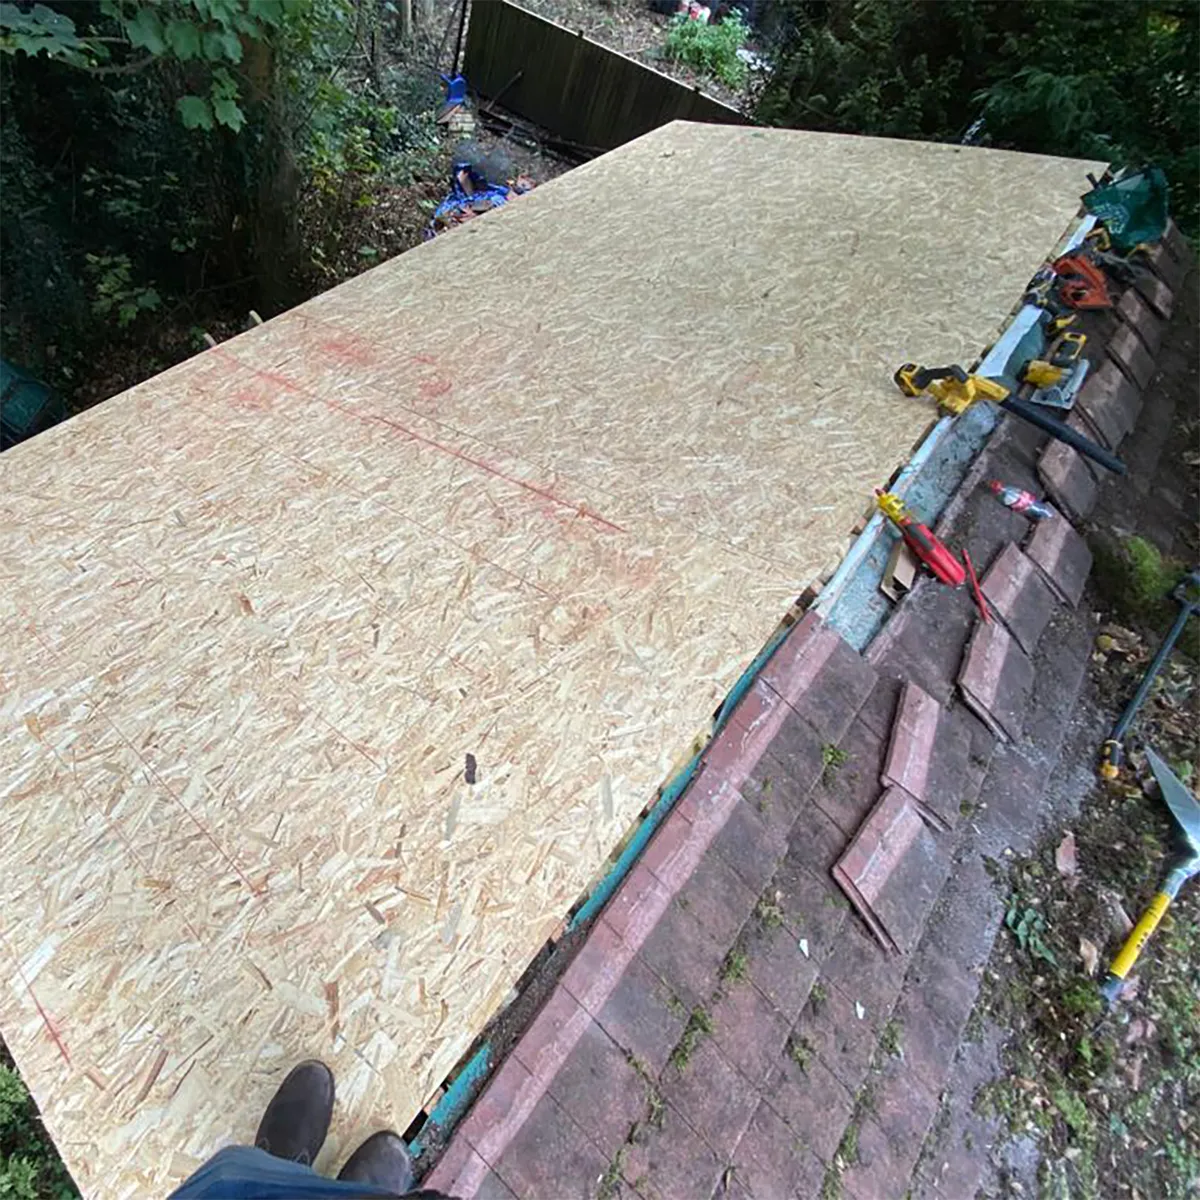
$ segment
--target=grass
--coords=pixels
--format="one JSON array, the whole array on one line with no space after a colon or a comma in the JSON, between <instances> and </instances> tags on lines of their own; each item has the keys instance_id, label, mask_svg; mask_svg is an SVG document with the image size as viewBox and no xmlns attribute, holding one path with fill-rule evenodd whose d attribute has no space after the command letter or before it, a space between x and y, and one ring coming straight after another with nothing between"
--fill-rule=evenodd
<instances>
[{"instance_id":1,"label":"grass","mask_svg":"<svg viewBox=\"0 0 1200 1200\"><path fill-rule=\"evenodd\" d=\"M651 1072L647 1064L636 1055L630 1052L626 1054L627 1061L630 1066L643 1082L648 1086L654 1086L655 1081Z\"/></svg>"},{"instance_id":2,"label":"grass","mask_svg":"<svg viewBox=\"0 0 1200 1200\"><path fill-rule=\"evenodd\" d=\"M842 1196L842 1175L846 1168L859 1162L859 1134L857 1116L852 1120L845 1130L841 1141L834 1155L833 1161L827 1170L823 1180L819 1200L839 1200Z\"/></svg>"},{"instance_id":3,"label":"grass","mask_svg":"<svg viewBox=\"0 0 1200 1200\"><path fill-rule=\"evenodd\" d=\"M678 16L671 24L664 48L664 55L667 59L683 63L701 73L713 76L730 88L736 89L741 87L746 77L746 65L737 57L737 51L748 41L749 27L734 14L717 23L704 24Z\"/></svg>"},{"instance_id":4,"label":"grass","mask_svg":"<svg viewBox=\"0 0 1200 1200\"><path fill-rule=\"evenodd\" d=\"M642 1081L646 1089L647 1110L645 1124L660 1131L665 1123L665 1104L656 1080L647 1065L634 1054L630 1053L626 1055L630 1066Z\"/></svg>"},{"instance_id":5,"label":"grass","mask_svg":"<svg viewBox=\"0 0 1200 1200\"><path fill-rule=\"evenodd\" d=\"M879 1044L881 1050L890 1057L902 1057L903 1053L902 1039L903 1035L903 1023L898 1017L892 1017L887 1022L881 1034Z\"/></svg>"},{"instance_id":6,"label":"grass","mask_svg":"<svg viewBox=\"0 0 1200 1200\"><path fill-rule=\"evenodd\" d=\"M42 1123L36 1107L5 1048L0 1041L0 1196L6 1200L75 1200L79 1194Z\"/></svg>"},{"instance_id":7,"label":"grass","mask_svg":"<svg viewBox=\"0 0 1200 1200\"><path fill-rule=\"evenodd\" d=\"M647 1109L646 1122L651 1128L660 1131L664 1128L666 1120L666 1105L661 1093L655 1085L648 1089L647 1096Z\"/></svg>"},{"instance_id":8,"label":"grass","mask_svg":"<svg viewBox=\"0 0 1200 1200\"><path fill-rule=\"evenodd\" d=\"M601 1178L597 1192L597 1200L616 1200L620 1193L625 1163L629 1152L629 1142L625 1142L619 1147L605 1172Z\"/></svg>"},{"instance_id":9,"label":"grass","mask_svg":"<svg viewBox=\"0 0 1200 1200\"><path fill-rule=\"evenodd\" d=\"M666 1106L656 1080L647 1064L633 1053L627 1053L626 1060L646 1088L646 1112L643 1118L633 1123L623 1143L615 1153L599 1182L596 1200L614 1200L623 1193L622 1182L630 1148L634 1145L643 1145L648 1141L647 1130L662 1132L666 1123Z\"/></svg>"},{"instance_id":10,"label":"grass","mask_svg":"<svg viewBox=\"0 0 1200 1200\"><path fill-rule=\"evenodd\" d=\"M662 997L664 1005L670 1014L678 1019L686 1020L689 1014L687 1008L675 993L664 987Z\"/></svg>"},{"instance_id":11,"label":"grass","mask_svg":"<svg viewBox=\"0 0 1200 1200\"><path fill-rule=\"evenodd\" d=\"M760 814L766 815L771 810L773 783L771 777L764 777L760 787L760 792L757 801L757 808Z\"/></svg>"},{"instance_id":12,"label":"grass","mask_svg":"<svg viewBox=\"0 0 1200 1200\"><path fill-rule=\"evenodd\" d=\"M812 1046L806 1038L790 1035L785 1048L788 1056L801 1070L806 1072L812 1060L813 1052Z\"/></svg>"},{"instance_id":13,"label":"grass","mask_svg":"<svg viewBox=\"0 0 1200 1200\"><path fill-rule=\"evenodd\" d=\"M764 893L757 902L753 914L760 926L767 931L782 927L784 914L781 906L775 898L774 893L769 894Z\"/></svg>"},{"instance_id":14,"label":"grass","mask_svg":"<svg viewBox=\"0 0 1200 1200\"><path fill-rule=\"evenodd\" d=\"M697 1005L692 1011L680 1039L672 1051L668 1061L670 1065L680 1072L686 1069L701 1037L711 1035L713 1028L711 1017L702 1005Z\"/></svg>"},{"instance_id":15,"label":"grass","mask_svg":"<svg viewBox=\"0 0 1200 1200\"><path fill-rule=\"evenodd\" d=\"M719 979L722 984L729 984L744 981L748 975L748 956L744 947L739 940L728 952L722 964L719 974Z\"/></svg>"},{"instance_id":16,"label":"grass","mask_svg":"<svg viewBox=\"0 0 1200 1200\"><path fill-rule=\"evenodd\" d=\"M822 772L821 777L823 782L827 783L831 782L836 773L848 760L848 753L844 750L831 743L824 743L821 748L822 762Z\"/></svg>"},{"instance_id":17,"label":"grass","mask_svg":"<svg viewBox=\"0 0 1200 1200\"><path fill-rule=\"evenodd\" d=\"M857 1123L853 1121L846 1127L835 1156L846 1166L855 1165L859 1159L859 1131Z\"/></svg>"}]
</instances>

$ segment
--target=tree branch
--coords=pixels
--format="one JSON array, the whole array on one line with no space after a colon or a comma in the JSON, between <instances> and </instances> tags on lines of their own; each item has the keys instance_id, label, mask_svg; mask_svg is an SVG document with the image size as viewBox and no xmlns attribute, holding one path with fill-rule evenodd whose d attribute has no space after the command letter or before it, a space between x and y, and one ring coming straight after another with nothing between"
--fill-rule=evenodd
<instances>
[{"instance_id":1,"label":"tree branch","mask_svg":"<svg viewBox=\"0 0 1200 1200\"><path fill-rule=\"evenodd\" d=\"M95 76L104 76L127 75L137 73L154 62L159 56L148 54L141 58L121 65L87 68L88 72Z\"/></svg>"}]
</instances>

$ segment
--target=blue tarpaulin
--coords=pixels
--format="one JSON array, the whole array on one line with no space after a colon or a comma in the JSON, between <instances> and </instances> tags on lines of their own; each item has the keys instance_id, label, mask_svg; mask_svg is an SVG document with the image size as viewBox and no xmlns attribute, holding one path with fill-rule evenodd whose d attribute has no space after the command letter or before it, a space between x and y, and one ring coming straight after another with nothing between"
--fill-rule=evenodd
<instances>
[{"instance_id":1,"label":"blue tarpaulin","mask_svg":"<svg viewBox=\"0 0 1200 1200\"><path fill-rule=\"evenodd\" d=\"M498 177L496 155L484 156L473 143L466 143L456 154L452 164L452 183L450 191L437 206L425 234L426 240L464 220L503 205L510 199L531 189L532 183L523 179L503 181Z\"/></svg>"}]
</instances>

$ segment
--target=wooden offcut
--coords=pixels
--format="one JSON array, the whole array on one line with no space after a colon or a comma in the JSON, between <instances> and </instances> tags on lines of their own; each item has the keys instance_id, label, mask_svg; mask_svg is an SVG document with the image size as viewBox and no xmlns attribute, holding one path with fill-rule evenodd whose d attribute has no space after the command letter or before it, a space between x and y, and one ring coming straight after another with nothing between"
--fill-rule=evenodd
<instances>
[{"instance_id":1,"label":"wooden offcut","mask_svg":"<svg viewBox=\"0 0 1200 1200\"><path fill-rule=\"evenodd\" d=\"M1069 221L1092 164L937 145L675 123L114 398L0 457L0 906L0 1027L72 1172L88 1196L162 1195L223 1143L251 1138L263 1106L289 1066L306 1056L326 1059L338 1076L338 1109L321 1165L332 1167L376 1127L404 1128L453 1067L698 733L797 593L835 562L874 485L891 475L931 416L890 382L897 363L971 361Z\"/></svg>"}]
</instances>

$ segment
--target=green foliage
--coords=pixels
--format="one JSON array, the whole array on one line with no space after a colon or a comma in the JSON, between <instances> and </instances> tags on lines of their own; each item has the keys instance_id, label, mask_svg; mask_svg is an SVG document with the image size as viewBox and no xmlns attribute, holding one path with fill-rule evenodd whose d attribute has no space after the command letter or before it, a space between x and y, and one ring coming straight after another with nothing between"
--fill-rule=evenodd
<instances>
[{"instance_id":1,"label":"green foliage","mask_svg":"<svg viewBox=\"0 0 1200 1200\"><path fill-rule=\"evenodd\" d=\"M600 1180L597 1191L597 1200L616 1200L621 1194L623 1186L623 1176L625 1164L630 1148L628 1143L623 1143L618 1149Z\"/></svg>"},{"instance_id":2,"label":"green foliage","mask_svg":"<svg viewBox=\"0 0 1200 1200\"><path fill-rule=\"evenodd\" d=\"M699 72L713 76L731 88L738 88L745 82L746 66L737 55L737 51L745 45L749 36L749 27L735 14L731 14L718 23L702 23L680 15L674 19L669 30L664 49L665 58L683 63Z\"/></svg>"},{"instance_id":3,"label":"green foliage","mask_svg":"<svg viewBox=\"0 0 1200 1200\"><path fill-rule=\"evenodd\" d=\"M0 3L0 53L45 56L98 75L132 74L160 63L201 63L210 67L205 90L185 93L176 100L177 111L186 128L208 130L219 124L237 132L246 122L239 101L239 87L224 64L240 64L243 56L243 39L266 40L284 17L285 9L266 0L157 0L153 3L140 3L135 0L100 0L99 4L76 10L75 17L40 4L25 13L14 3ZM119 50L145 50L145 56L112 63L114 43ZM293 1L292 8L298 11L307 5Z\"/></svg>"},{"instance_id":4,"label":"green foliage","mask_svg":"<svg viewBox=\"0 0 1200 1200\"><path fill-rule=\"evenodd\" d=\"M1095 560L1094 574L1098 589L1106 602L1122 620L1154 627L1164 626L1172 620L1178 608L1172 597L1173 591L1185 574L1184 566L1176 560L1164 558L1153 544L1137 535L1117 540L1107 535L1098 535L1089 541ZM1198 639L1184 635L1183 646L1194 654Z\"/></svg>"},{"instance_id":5,"label":"green foliage","mask_svg":"<svg viewBox=\"0 0 1200 1200\"><path fill-rule=\"evenodd\" d=\"M132 280L132 266L127 256L100 256L88 254L86 258L94 286L93 311L102 316L115 312L120 327L129 326L143 311L159 309L161 303L159 295L153 286L136 286Z\"/></svg>"},{"instance_id":6,"label":"green foliage","mask_svg":"<svg viewBox=\"0 0 1200 1200\"><path fill-rule=\"evenodd\" d=\"M976 118L984 117L984 144L1041 153L1098 159L1131 166L1157 163L1170 179L1172 212L1186 233L1200 234L1200 8L1189 0L1078 0L1070 4L1046 0L829 0L793 0L790 31L777 55L779 66L760 103L759 116L769 122L837 132L958 141Z\"/></svg>"},{"instance_id":7,"label":"green foliage","mask_svg":"<svg viewBox=\"0 0 1200 1200\"><path fill-rule=\"evenodd\" d=\"M20 1155L9 1157L0 1157L0 1197L13 1200L38 1200L37 1177L37 1168L30 1159Z\"/></svg>"},{"instance_id":8,"label":"green foliage","mask_svg":"<svg viewBox=\"0 0 1200 1200\"><path fill-rule=\"evenodd\" d=\"M445 170L434 119L441 95L435 72L421 64L388 66L364 53L381 18L378 0L97 0L89 4L28 5L0 2L0 249L5 283L0 325L4 355L63 392L72 408L100 397L76 393L77 381L100 379L105 395L136 380L105 368L110 359L146 367L195 350L196 328L218 332L252 308L269 315L385 252L366 216L387 189Z\"/></svg>"},{"instance_id":9,"label":"green foliage","mask_svg":"<svg viewBox=\"0 0 1200 1200\"><path fill-rule=\"evenodd\" d=\"M390 184L407 185L417 177L443 171L436 121L442 95L432 71L395 65L351 86L341 68L355 47L356 0L323 0L309 8L303 18L289 19L283 33L284 80L289 93L297 98L297 153L304 180L298 204L304 215L304 231L315 266L324 274L323 262L333 257L344 230L354 222L355 214L371 206L377 187Z\"/></svg>"},{"instance_id":10,"label":"green foliage","mask_svg":"<svg viewBox=\"0 0 1200 1200\"><path fill-rule=\"evenodd\" d=\"M14 54L21 53L32 56L41 54L80 66L87 65L87 44L76 35L74 21L66 15L43 4L36 4L27 12L14 3L0 3L0 53Z\"/></svg>"},{"instance_id":11,"label":"green foliage","mask_svg":"<svg viewBox=\"0 0 1200 1200\"><path fill-rule=\"evenodd\" d=\"M729 984L743 981L748 977L749 961L745 948L739 940L728 952L723 962L719 975L720 983Z\"/></svg>"},{"instance_id":12,"label":"green foliage","mask_svg":"<svg viewBox=\"0 0 1200 1200\"><path fill-rule=\"evenodd\" d=\"M774 892L768 892L760 896L756 904L753 914L763 930L768 931L778 928L783 924L783 910Z\"/></svg>"},{"instance_id":13,"label":"green foliage","mask_svg":"<svg viewBox=\"0 0 1200 1200\"><path fill-rule=\"evenodd\" d=\"M0 1129L9 1129L22 1119L29 1102L29 1096L19 1075L7 1065L0 1065Z\"/></svg>"},{"instance_id":14,"label":"green foliage","mask_svg":"<svg viewBox=\"0 0 1200 1200\"><path fill-rule=\"evenodd\" d=\"M848 753L844 750L831 743L824 743L821 748L822 764L822 780L828 784L837 772L848 760Z\"/></svg>"},{"instance_id":15,"label":"green foliage","mask_svg":"<svg viewBox=\"0 0 1200 1200\"><path fill-rule=\"evenodd\" d=\"M847 1167L859 1162L859 1132L857 1124L852 1121L846 1128L836 1153L837 1159Z\"/></svg>"},{"instance_id":16,"label":"green foliage","mask_svg":"<svg viewBox=\"0 0 1200 1200\"><path fill-rule=\"evenodd\" d=\"M0 1200L76 1200L78 1193L43 1128L32 1100L18 1074L11 1066L4 1047L0 1042Z\"/></svg>"},{"instance_id":17,"label":"green foliage","mask_svg":"<svg viewBox=\"0 0 1200 1200\"><path fill-rule=\"evenodd\" d=\"M1127 539L1124 548L1129 566L1128 585L1131 600L1136 606L1144 607L1159 603L1168 595L1180 578L1181 572L1178 567L1168 566L1155 546L1141 537L1134 536Z\"/></svg>"},{"instance_id":18,"label":"green foliage","mask_svg":"<svg viewBox=\"0 0 1200 1200\"><path fill-rule=\"evenodd\" d=\"M812 1060L813 1050L810 1042L806 1038L791 1034L788 1039L786 1045L786 1052L791 1060L802 1070L806 1071Z\"/></svg>"},{"instance_id":19,"label":"green foliage","mask_svg":"<svg viewBox=\"0 0 1200 1200\"><path fill-rule=\"evenodd\" d=\"M1056 956L1043 938L1047 931L1046 920L1036 908L1023 906L1020 896L1014 893L1010 898L1005 917L1005 924L1017 941L1022 951L1036 959L1040 959L1051 965L1057 965Z\"/></svg>"},{"instance_id":20,"label":"green foliage","mask_svg":"<svg viewBox=\"0 0 1200 1200\"><path fill-rule=\"evenodd\" d=\"M886 1024L882 1032L879 1043L880 1050L890 1057L903 1057L903 1023L899 1017L892 1016Z\"/></svg>"},{"instance_id":21,"label":"green foliage","mask_svg":"<svg viewBox=\"0 0 1200 1200\"><path fill-rule=\"evenodd\" d=\"M1091 1125L1090 1115L1086 1106L1077 1095L1065 1088L1058 1088L1052 1098L1054 1104L1066 1121L1071 1130L1078 1133L1089 1130Z\"/></svg>"},{"instance_id":22,"label":"green foliage","mask_svg":"<svg viewBox=\"0 0 1200 1200\"><path fill-rule=\"evenodd\" d=\"M692 1011L679 1040L669 1056L669 1064L680 1073L685 1070L701 1038L712 1034L713 1028L711 1017L703 1006L697 1005Z\"/></svg>"}]
</instances>

